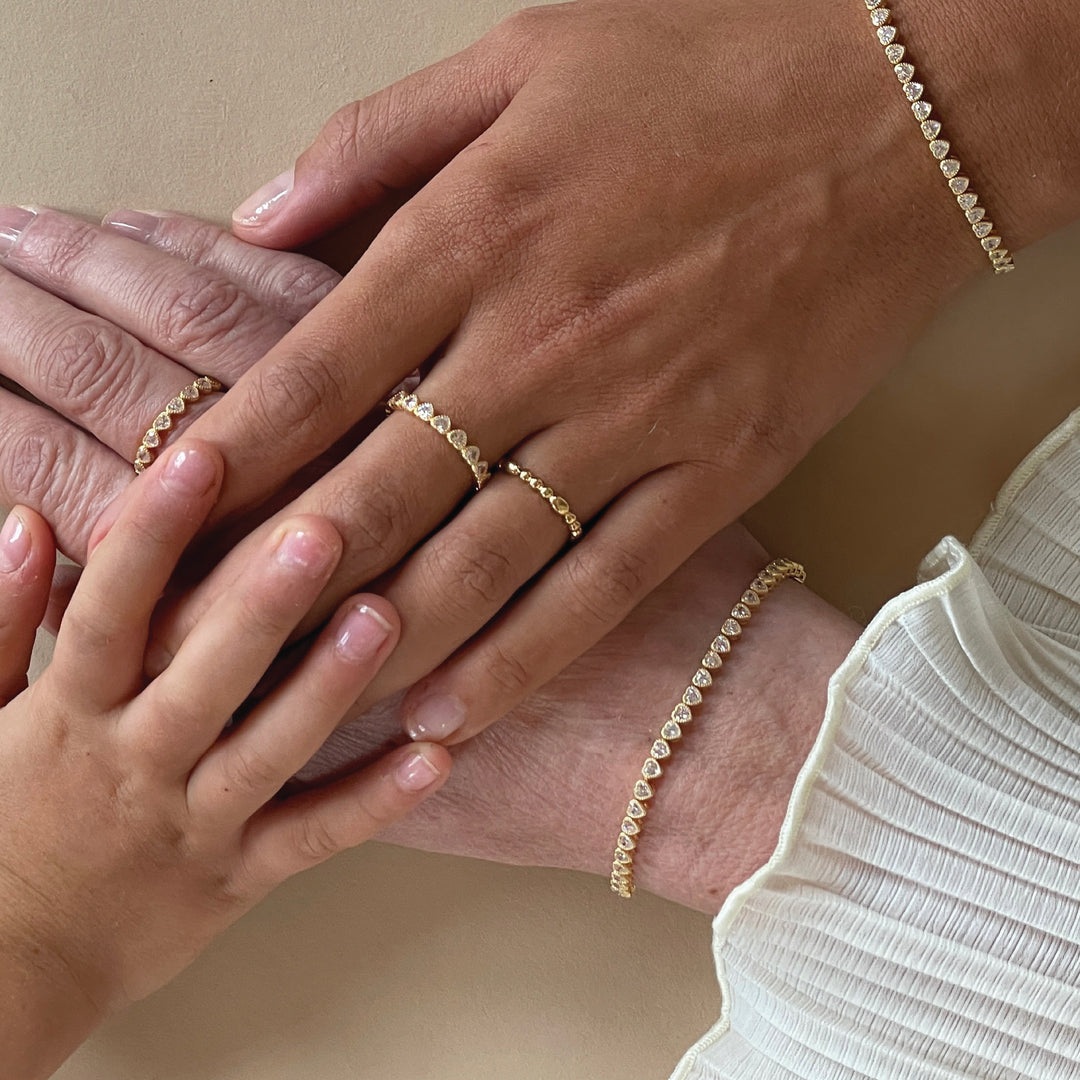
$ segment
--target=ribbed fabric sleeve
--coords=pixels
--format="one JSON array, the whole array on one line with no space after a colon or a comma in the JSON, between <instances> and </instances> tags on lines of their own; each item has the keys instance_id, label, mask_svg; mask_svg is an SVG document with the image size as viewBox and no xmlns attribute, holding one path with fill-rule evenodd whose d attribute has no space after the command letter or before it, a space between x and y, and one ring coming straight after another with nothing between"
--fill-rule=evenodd
<instances>
[{"instance_id":1,"label":"ribbed fabric sleeve","mask_svg":"<svg viewBox=\"0 0 1080 1080\"><path fill-rule=\"evenodd\" d=\"M925 559L917 587L886 605L833 677L822 732L796 786L777 850L768 865L732 895L714 924L714 946L724 1001L722 1020L680 1063L675 1080L1066 1080L1080 1075L1080 411L1028 457L1003 491L969 551L949 537Z\"/></svg>"}]
</instances>

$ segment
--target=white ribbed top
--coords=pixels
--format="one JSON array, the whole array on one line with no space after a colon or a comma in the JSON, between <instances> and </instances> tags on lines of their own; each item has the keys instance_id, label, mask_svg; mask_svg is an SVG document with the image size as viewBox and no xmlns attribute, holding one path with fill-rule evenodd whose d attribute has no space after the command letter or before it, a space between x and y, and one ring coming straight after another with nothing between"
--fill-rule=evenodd
<instances>
[{"instance_id":1,"label":"white ribbed top","mask_svg":"<svg viewBox=\"0 0 1080 1080\"><path fill-rule=\"evenodd\" d=\"M674 1075L679 1080L957 1080L1062 1080L1080 1077L1080 410L1027 459L1006 486L970 550L948 537L924 561L918 586L886 605L832 679L824 727L795 789L778 850L767 866L732 895L715 922L714 946L725 1004L719 1024L687 1054Z\"/></svg>"}]
</instances>

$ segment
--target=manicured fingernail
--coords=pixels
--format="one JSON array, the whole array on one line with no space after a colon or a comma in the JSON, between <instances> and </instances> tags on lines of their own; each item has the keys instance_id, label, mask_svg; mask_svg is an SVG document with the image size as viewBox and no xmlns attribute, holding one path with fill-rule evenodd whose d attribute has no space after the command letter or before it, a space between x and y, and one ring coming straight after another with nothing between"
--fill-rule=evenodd
<instances>
[{"instance_id":1,"label":"manicured fingernail","mask_svg":"<svg viewBox=\"0 0 1080 1080\"><path fill-rule=\"evenodd\" d=\"M428 759L421 751L409 756L395 771L395 779L400 789L409 793L414 793L425 790L438 780L442 774Z\"/></svg>"},{"instance_id":2,"label":"manicured fingernail","mask_svg":"<svg viewBox=\"0 0 1080 1080\"><path fill-rule=\"evenodd\" d=\"M332 559L334 552L322 537L307 530L283 530L276 546L275 557L278 563L284 567L312 572L322 570Z\"/></svg>"},{"instance_id":3,"label":"manicured fingernail","mask_svg":"<svg viewBox=\"0 0 1080 1080\"><path fill-rule=\"evenodd\" d=\"M7 257L15 248L26 229L37 216L36 212L23 207L12 206L0 207L0 258Z\"/></svg>"},{"instance_id":4,"label":"manicured fingernail","mask_svg":"<svg viewBox=\"0 0 1080 1080\"><path fill-rule=\"evenodd\" d=\"M406 719L405 728L412 739L439 742L454 734L463 726L466 717L464 704L454 696L431 696L421 700Z\"/></svg>"},{"instance_id":5,"label":"manicured fingernail","mask_svg":"<svg viewBox=\"0 0 1080 1080\"><path fill-rule=\"evenodd\" d=\"M234 223L249 226L262 223L270 218L280 207L292 190L294 182L294 169L289 169L259 189L236 209L233 214Z\"/></svg>"},{"instance_id":6,"label":"manicured fingernail","mask_svg":"<svg viewBox=\"0 0 1080 1080\"><path fill-rule=\"evenodd\" d=\"M336 650L346 660L359 662L372 658L392 632L392 626L378 611L366 605L356 605L345 614L337 633Z\"/></svg>"},{"instance_id":7,"label":"manicured fingernail","mask_svg":"<svg viewBox=\"0 0 1080 1080\"><path fill-rule=\"evenodd\" d=\"M162 477L163 483L172 490L189 495L197 495L206 492L214 482L216 473L213 462L203 453L195 449L181 449L174 453L167 465Z\"/></svg>"},{"instance_id":8,"label":"manicured fingernail","mask_svg":"<svg viewBox=\"0 0 1080 1080\"><path fill-rule=\"evenodd\" d=\"M16 510L9 513L0 532L0 572L9 573L16 571L24 564L30 553L31 542L30 533L22 516Z\"/></svg>"},{"instance_id":9,"label":"manicured fingernail","mask_svg":"<svg viewBox=\"0 0 1080 1080\"><path fill-rule=\"evenodd\" d=\"M105 216L102 222L102 226L141 242L146 242L151 238L161 223L161 218L144 212L133 210L117 210Z\"/></svg>"}]
</instances>

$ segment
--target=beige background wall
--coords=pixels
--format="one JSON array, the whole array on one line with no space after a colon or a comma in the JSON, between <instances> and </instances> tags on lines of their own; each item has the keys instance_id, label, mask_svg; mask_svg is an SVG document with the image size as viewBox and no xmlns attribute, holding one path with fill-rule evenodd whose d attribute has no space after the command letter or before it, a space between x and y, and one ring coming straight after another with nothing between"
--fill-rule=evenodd
<instances>
[{"instance_id":1,"label":"beige background wall","mask_svg":"<svg viewBox=\"0 0 1080 1080\"><path fill-rule=\"evenodd\" d=\"M599 883L571 874L520 871L372 845L285 887L226 937L178 982L99 1034L60 1074L64 1080L357 1080L476 1080L605 1080L618 1077L661 1077L718 1012L705 919L648 898L616 905ZM469 42L515 4L510 0L325 0L293 6L245 1L1 0L5 63L0 67L1 201L48 203L95 216L115 206L172 207L223 219L236 200L286 166L332 108ZM945 531L968 537L1001 480L1039 437L1080 402L1080 230L1054 238L1023 258L1021 272L999 281L988 276L955 303L915 350L908 364L833 434L751 520L763 538L810 564L818 591L863 619L909 581L921 554ZM640 964L637 952L646 941L664 969Z\"/></svg>"}]
</instances>

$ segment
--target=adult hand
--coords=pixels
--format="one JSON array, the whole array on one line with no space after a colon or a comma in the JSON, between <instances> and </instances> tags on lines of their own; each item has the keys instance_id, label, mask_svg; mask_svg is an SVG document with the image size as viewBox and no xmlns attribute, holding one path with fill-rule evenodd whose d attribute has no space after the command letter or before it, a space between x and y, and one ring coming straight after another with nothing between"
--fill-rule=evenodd
<instances>
[{"instance_id":1,"label":"adult hand","mask_svg":"<svg viewBox=\"0 0 1080 1080\"><path fill-rule=\"evenodd\" d=\"M237 379L340 281L337 273L306 257L257 249L206 223L177 215L114 214L105 229L57 212L0 208L0 375L8 384L0 387L0 506L21 503L41 513L53 526L61 551L80 564L85 561L92 530L102 511L133 479L132 461L144 432L163 406L198 375L210 372L228 385ZM177 423L178 431L221 397L212 396L195 403Z\"/></svg>"},{"instance_id":2,"label":"adult hand","mask_svg":"<svg viewBox=\"0 0 1080 1080\"><path fill-rule=\"evenodd\" d=\"M292 170L237 213L237 235L272 247L298 244L382 199L388 189L422 188L390 221L340 288L244 378L199 427L233 465L219 515L252 503L374 406L406 372L437 356L417 395L453 422L492 464L507 455L542 478L588 526L584 540L563 554L567 528L548 505L516 479L502 475L462 506L473 477L446 440L412 416L395 414L292 508L330 515L347 540L346 554L324 602L392 570L390 593L404 620L404 642L362 703L419 681L402 705L410 733L454 741L473 735L599 640L700 544L771 488L895 359L948 289L987 263L941 177L861 7L821 3L799 8L756 0L586 0L520 12L467 51L339 112ZM1008 79L994 85L992 64L966 48L964 14L930 3L946 28L934 43L952 62L953 84L1000 104L1011 125L970 122L1003 205L1038 207L1006 230L1020 244L1046 226L1062 208L1045 206L1052 168L1035 183L1021 166L1036 120L1016 114ZM163 664L199 612L244 564L243 544L161 633ZM1027 24L1004 27L993 58L1003 64L1033 40ZM1065 56L1069 54L1043 33L1044 51Z\"/></svg>"}]
</instances>

